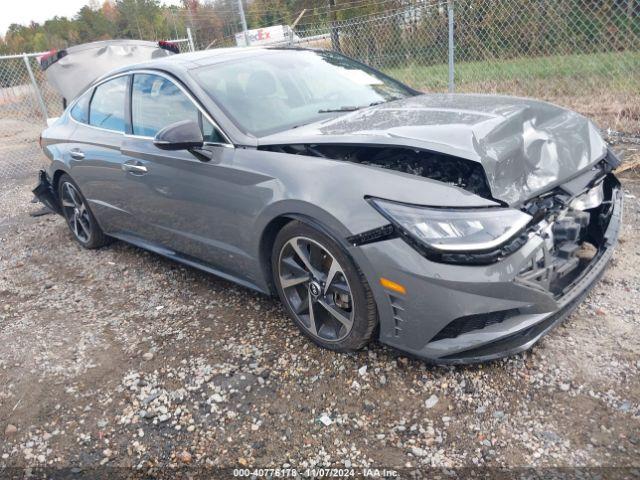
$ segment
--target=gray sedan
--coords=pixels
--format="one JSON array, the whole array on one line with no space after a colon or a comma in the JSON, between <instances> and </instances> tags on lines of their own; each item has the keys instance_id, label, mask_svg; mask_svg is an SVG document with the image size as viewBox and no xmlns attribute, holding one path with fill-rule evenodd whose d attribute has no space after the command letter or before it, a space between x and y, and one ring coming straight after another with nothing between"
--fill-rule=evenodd
<instances>
[{"instance_id":1,"label":"gray sedan","mask_svg":"<svg viewBox=\"0 0 640 480\"><path fill-rule=\"evenodd\" d=\"M372 339L436 363L466 363L493 359L527 349L571 312L603 273L617 239L621 216L621 187L612 172L619 162L588 118L544 102L503 96L422 94L373 69L335 53L308 50L245 48L169 56L114 71L95 81L71 103L62 116L42 133L41 145L50 162L34 192L47 206L64 216L75 240L86 248L98 248L117 238L280 299L299 330L320 346L342 352L360 349Z\"/></svg>"}]
</instances>

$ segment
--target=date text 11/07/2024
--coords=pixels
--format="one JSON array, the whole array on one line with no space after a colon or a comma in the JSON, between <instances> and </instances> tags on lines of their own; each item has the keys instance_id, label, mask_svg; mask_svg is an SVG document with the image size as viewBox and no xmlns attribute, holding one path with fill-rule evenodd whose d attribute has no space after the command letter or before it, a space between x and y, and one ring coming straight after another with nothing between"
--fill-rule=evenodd
<instances>
[{"instance_id":1,"label":"date text 11/07/2024","mask_svg":"<svg viewBox=\"0 0 640 480\"><path fill-rule=\"evenodd\" d=\"M356 477L375 478L398 478L398 471L392 469L366 468L359 469L347 468L308 468L301 470L290 468L284 468L280 469L274 468L267 468L259 469L233 469L233 477L249 477L253 478L257 477L280 478L295 478L299 477L306 478L352 478Z\"/></svg>"}]
</instances>

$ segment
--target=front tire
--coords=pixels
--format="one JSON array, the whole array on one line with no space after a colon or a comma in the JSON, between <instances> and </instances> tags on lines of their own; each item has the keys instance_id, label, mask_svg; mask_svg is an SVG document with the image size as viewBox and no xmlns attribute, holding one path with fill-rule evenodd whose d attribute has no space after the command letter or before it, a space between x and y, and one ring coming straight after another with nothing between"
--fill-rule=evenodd
<instances>
[{"instance_id":1,"label":"front tire","mask_svg":"<svg viewBox=\"0 0 640 480\"><path fill-rule=\"evenodd\" d=\"M373 295L363 275L343 248L335 240L302 222L294 221L282 228L275 240L271 258L274 281L280 298L290 316L303 333L318 345L331 350L346 352L358 350L370 341L378 321Z\"/></svg>"},{"instance_id":2,"label":"front tire","mask_svg":"<svg viewBox=\"0 0 640 480\"><path fill-rule=\"evenodd\" d=\"M106 245L112 242L111 238L104 234L91 211L85 198L77 185L68 174L63 174L60 178L58 184L58 197L60 201L61 210L69 228L75 240L83 247L89 249L96 249Z\"/></svg>"}]
</instances>

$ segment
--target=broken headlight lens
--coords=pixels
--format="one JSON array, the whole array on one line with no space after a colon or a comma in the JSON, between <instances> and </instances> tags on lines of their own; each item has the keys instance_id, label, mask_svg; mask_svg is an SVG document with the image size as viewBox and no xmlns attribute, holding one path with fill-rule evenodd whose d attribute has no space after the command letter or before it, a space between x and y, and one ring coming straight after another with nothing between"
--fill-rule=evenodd
<instances>
[{"instance_id":1,"label":"broken headlight lens","mask_svg":"<svg viewBox=\"0 0 640 480\"><path fill-rule=\"evenodd\" d=\"M595 208L601 205L604 199L604 195L603 182L577 197L570 203L570 207L574 209L583 211L590 209Z\"/></svg>"},{"instance_id":2,"label":"broken headlight lens","mask_svg":"<svg viewBox=\"0 0 640 480\"><path fill-rule=\"evenodd\" d=\"M491 250L501 245L519 233L530 221L533 217L518 210L506 208L458 209L431 208L404 204L376 199L370 199L374 206L387 218L398 227L413 238L430 248L444 252L466 252Z\"/></svg>"}]
</instances>

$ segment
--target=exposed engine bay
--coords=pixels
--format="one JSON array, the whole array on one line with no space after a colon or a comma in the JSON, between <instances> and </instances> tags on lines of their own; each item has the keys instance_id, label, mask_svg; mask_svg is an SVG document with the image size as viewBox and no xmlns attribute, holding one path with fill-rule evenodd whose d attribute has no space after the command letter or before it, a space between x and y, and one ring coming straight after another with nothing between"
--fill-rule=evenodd
<instances>
[{"instance_id":1,"label":"exposed engine bay","mask_svg":"<svg viewBox=\"0 0 640 480\"><path fill-rule=\"evenodd\" d=\"M352 145L323 145L296 144L288 145L263 146L259 149L285 153L312 156L345 161L383 168L436 180L464 189L484 198L492 198L484 170L481 164L467 160L442 154L407 148L381 146L383 147Z\"/></svg>"},{"instance_id":2,"label":"exposed engine bay","mask_svg":"<svg viewBox=\"0 0 640 480\"><path fill-rule=\"evenodd\" d=\"M615 201L614 195L620 185L613 175L609 174L612 168L603 161L592 170L593 178L581 194L573 195L570 186L566 187L562 186L526 204L524 210L534 217L527 235L540 235L544 240L544 248L539 249L528 265L523 268L519 274L520 280L536 283L559 297L564 293L588 266L605 246L605 233L610 221Z\"/></svg>"}]
</instances>

